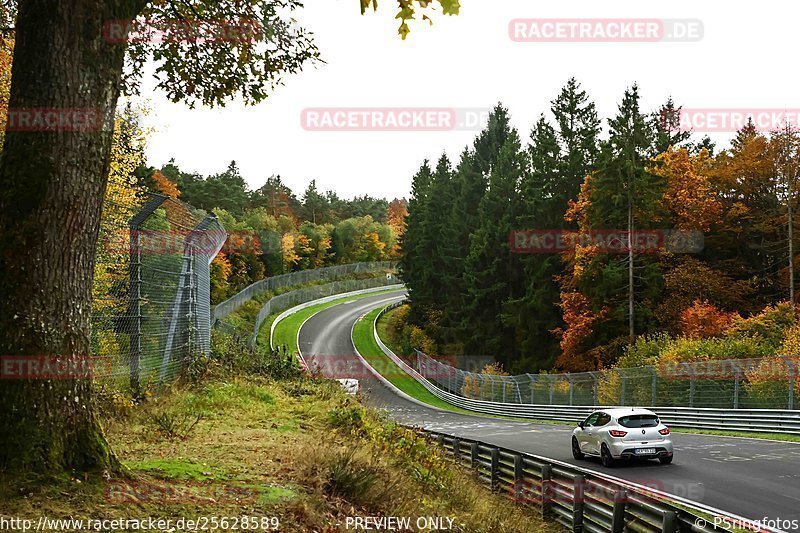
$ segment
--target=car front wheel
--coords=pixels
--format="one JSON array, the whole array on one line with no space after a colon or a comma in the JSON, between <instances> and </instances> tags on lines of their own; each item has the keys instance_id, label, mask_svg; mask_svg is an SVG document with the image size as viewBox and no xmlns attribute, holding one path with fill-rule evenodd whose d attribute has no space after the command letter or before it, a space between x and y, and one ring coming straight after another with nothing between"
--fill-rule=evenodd
<instances>
[{"instance_id":1,"label":"car front wheel","mask_svg":"<svg viewBox=\"0 0 800 533\"><path fill-rule=\"evenodd\" d=\"M673 455L668 455L670 456L663 456L659 458L659 461L663 464L670 464L673 460Z\"/></svg>"},{"instance_id":2,"label":"car front wheel","mask_svg":"<svg viewBox=\"0 0 800 533\"><path fill-rule=\"evenodd\" d=\"M604 466L609 468L614 466L615 461L608 448L606 444L603 444L601 448L601 461Z\"/></svg>"},{"instance_id":3,"label":"car front wheel","mask_svg":"<svg viewBox=\"0 0 800 533\"><path fill-rule=\"evenodd\" d=\"M580 447L577 438L573 436L572 439L572 452L573 456L576 460L580 460L584 459L584 455L580 449Z\"/></svg>"}]
</instances>

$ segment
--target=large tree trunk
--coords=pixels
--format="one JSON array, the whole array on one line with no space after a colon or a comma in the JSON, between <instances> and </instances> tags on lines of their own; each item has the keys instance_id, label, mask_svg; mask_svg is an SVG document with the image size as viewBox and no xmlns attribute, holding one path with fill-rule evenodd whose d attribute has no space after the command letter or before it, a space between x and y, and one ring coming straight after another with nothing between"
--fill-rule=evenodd
<instances>
[{"instance_id":1,"label":"large tree trunk","mask_svg":"<svg viewBox=\"0 0 800 533\"><path fill-rule=\"evenodd\" d=\"M105 39L102 31L106 21L133 17L144 0L20 0L9 105L10 117L0 169L0 354L4 359L25 356L56 356L79 359L89 355L91 291L96 243L109 163L114 111L119 94L125 45ZM0 382L0 471L58 471L66 468L85 470L112 467L116 464L94 412L91 379L76 377L68 379L5 379ZM34 109L97 111L97 127L84 131L14 131L15 110Z\"/></svg>"}]
</instances>

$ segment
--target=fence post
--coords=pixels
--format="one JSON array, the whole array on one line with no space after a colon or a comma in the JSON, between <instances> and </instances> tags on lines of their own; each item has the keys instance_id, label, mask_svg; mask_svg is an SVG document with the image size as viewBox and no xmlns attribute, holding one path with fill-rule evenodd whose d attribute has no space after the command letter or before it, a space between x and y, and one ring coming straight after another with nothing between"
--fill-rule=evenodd
<instances>
[{"instance_id":1,"label":"fence post","mask_svg":"<svg viewBox=\"0 0 800 533\"><path fill-rule=\"evenodd\" d=\"M677 513L674 511L664 511L663 515L662 530L661 528L662 533L674 533L678 531Z\"/></svg>"},{"instance_id":2,"label":"fence post","mask_svg":"<svg viewBox=\"0 0 800 533\"><path fill-rule=\"evenodd\" d=\"M490 475L491 483L491 490L496 491L498 487L499 483L499 458L500 452L499 448L493 447L491 450Z\"/></svg>"},{"instance_id":3,"label":"fence post","mask_svg":"<svg viewBox=\"0 0 800 533\"><path fill-rule=\"evenodd\" d=\"M472 442L470 446L471 460L471 467L475 469L478 465L479 457L479 446L478 442Z\"/></svg>"},{"instance_id":4,"label":"fence post","mask_svg":"<svg viewBox=\"0 0 800 533\"><path fill-rule=\"evenodd\" d=\"M621 406L625 406L625 391L626 379L624 375L620 372L620 386L621 390L620 395L620 404Z\"/></svg>"},{"instance_id":5,"label":"fence post","mask_svg":"<svg viewBox=\"0 0 800 533\"><path fill-rule=\"evenodd\" d=\"M578 533L582 531L583 521L584 500L585 478L581 473L575 476L573 483L573 502L572 525L572 531Z\"/></svg>"},{"instance_id":6,"label":"fence post","mask_svg":"<svg viewBox=\"0 0 800 533\"><path fill-rule=\"evenodd\" d=\"M686 369L690 377L689 405L689 407L694 407L695 387L695 377L693 368L687 363L681 363Z\"/></svg>"},{"instance_id":7,"label":"fence post","mask_svg":"<svg viewBox=\"0 0 800 533\"><path fill-rule=\"evenodd\" d=\"M454 436L453 441L453 456L455 461L459 463L460 457L460 439Z\"/></svg>"},{"instance_id":8,"label":"fence post","mask_svg":"<svg viewBox=\"0 0 800 533\"><path fill-rule=\"evenodd\" d=\"M652 372L652 405L654 408L657 404L657 375L658 377L657 370L652 366L648 368L650 368Z\"/></svg>"},{"instance_id":9,"label":"fence post","mask_svg":"<svg viewBox=\"0 0 800 533\"><path fill-rule=\"evenodd\" d=\"M142 282L141 271L141 252L140 229L132 224L130 228L130 254L129 258L130 264L130 282L131 288L130 299L130 315L134 321L130 332L131 338L129 352L130 386L135 397L140 395L140 371L142 324L141 304L142 300L141 287Z\"/></svg>"},{"instance_id":10,"label":"fence post","mask_svg":"<svg viewBox=\"0 0 800 533\"><path fill-rule=\"evenodd\" d=\"M570 374L566 374L569 381L569 405L571 406L575 405L573 403L573 391L574 387L573 386L574 384L572 378Z\"/></svg>"},{"instance_id":11,"label":"fence post","mask_svg":"<svg viewBox=\"0 0 800 533\"><path fill-rule=\"evenodd\" d=\"M502 403L506 403L506 394L507 384L507 380L501 378L502 386Z\"/></svg>"},{"instance_id":12,"label":"fence post","mask_svg":"<svg viewBox=\"0 0 800 533\"><path fill-rule=\"evenodd\" d=\"M593 382L593 406L597 406L598 402L598 392L599 378L594 374L592 374Z\"/></svg>"},{"instance_id":13,"label":"fence post","mask_svg":"<svg viewBox=\"0 0 800 533\"><path fill-rule=\"evenodd\" d=\"M523 499L524 489L524 481L523 460L521 454L514 454L514 499L518 504Z\"/></svg>"},{"instance_id":14,"label":"fence post","mask_svg":"<svg viewBox=\"0 0 800 533\"><path fill-rule=\"evenodd\" d=\"M542 511L541 515L543 519L548 518L552 512L550 503L552 488L551 489L552 467L549 463L542 466L541 495L541 499Z\"/></svg>"},{"instance_id":15,"label":"fence post","mask_svg":"<svg viewBox=\"0 0 800 533\"><path fill-rule=\"evenodd\" d=\"M627 492L624 488L614 492L614 495L612 521L612 525L611 529L612 533L623 533L625 526L625 512L627 500Z\"/></svg>"},{"instance_id":16,"label":"fence post","mask_svg":"<svg viewBox=\"0 0 800 533\"><path fill-rule=\"evenodd\" d=\"M549 384L549 405L553 405L553 396L554 388L552 378L548 378Z\"/></svg>"},{"instance_id":17,"label":"fence post","mask_svg":"<svg viewBox=\"0 0 800 533\"><path fill-rule=\"evenodd\" d=\"M737 365L735 372L734 394L734 398L733 409L739 409L740 382L740 370Z\"/></svg>"},{"instance_id":18,"label":"fence post","mask_svg":"<svg viewBox=\"0 0 800 533\"><path fill-rule=\"evenodd\" d=\"M793 362L787 359L786 361L788 366L788 391L789 395L788 402L788 409L793 411L794 407L795 384L796 378L796 367Z\"/></svg>"}]
</instances>

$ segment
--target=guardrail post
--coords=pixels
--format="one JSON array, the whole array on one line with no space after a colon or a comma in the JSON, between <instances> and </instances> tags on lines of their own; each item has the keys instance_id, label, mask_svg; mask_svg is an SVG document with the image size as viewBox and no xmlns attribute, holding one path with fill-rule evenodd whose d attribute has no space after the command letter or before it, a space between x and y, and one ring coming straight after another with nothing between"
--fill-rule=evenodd
<instances>
[{"instance_id":1,"label":"guardrail post","mask_svg":"<svg viewBox=\"0 0 800 533\"><path fill-rule=\"evenodd\" d=\"M678 531L678 527L677 514L675 511L665 511L663 514L662 530L661 528L662 533L674 533Z\"/></svg>"},{"instance_id":2,"label":"guardrail post","mask_svg":"<svg viewBox=\"0 0 800 533\"><path fill-rule=\"evenodd\" d=\"M551 513L552 513L550 500L552 491L551 485L552 481L552 465L546 463L542 468L541 493L541 504L542 510L541 515L543 519L548 518Z\"/></svg>"},{"instance_id":3,"label":"guardrail post","mask_svg":"<svg viewBox=\"0 0 800 533\"><path fill-rule=\"evenodd\" d=\"M584 499L585 477L580 474L575 476L573 483L573 501L572 528L573 532L578 533L582 531L583 521Z\"/></svg>"},{"instance_id":4,"label":"guardrail post","mask_svg":"<svg viewBox=\"0 0 800 533\"><path fill-rule=\"evenodd\" d=\"M524 491L524 481L523 460L521 455L517 454L513 455L514 461L514 499L516 503L520 503L523 497Z\"/></svg>"},{"instance_id":5,"label":"guardrail post","mask_svg":"<svg viewBox=\"0 0 800 533\"><path fill-rule=\"evenodd\" d=\"M454 452L453 453L454 459L457 463L458 462L460 458L460 439L458 438L454 438L453 441L453 448Z\"/></svg>"},{"instance_id":6,"label":"guardrail post","mask_svg":"<svg viewBox=\"0 0 800 533\"><path fill-rule=\"evenodd\" d=\"M628 493L624 488L614 492L613 508L611 533L623 533L625 526L625 512Z\"/></svg>"},{"instance_id":7,"label":"guardrail post","mask_svg":"<svg viewBox=\"0 0 800 533\"><path fill-rule=\"evenodd\" d=\"M499 482L499 460L500 452L499 448L493 447L491 450L490 475L491 483L491 487L492 491L498 490Z\"/></svg>"},{"instance_id":8,"label":"guardrail post","mask_svg":"<svg viewBox=\"0 0 800 533\"><path fill-rule=\"evenodd\" d=\"M479 446L478 442L472 442L470 446L471 460L471 468L477 468L479 459Z\"/></svg>"}]
</instances>

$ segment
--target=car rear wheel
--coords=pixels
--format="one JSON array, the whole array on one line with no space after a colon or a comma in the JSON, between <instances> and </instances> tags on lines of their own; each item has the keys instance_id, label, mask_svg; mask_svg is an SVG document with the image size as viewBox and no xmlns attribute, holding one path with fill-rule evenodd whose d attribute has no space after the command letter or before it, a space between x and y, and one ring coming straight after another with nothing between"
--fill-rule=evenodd
<instances>
[{"instance_id":1,"label":"car rear wheel","mask_svg":"<svg viewBox=\"0 0 800 533\"><path fill-rule=\"evenodd\" d=\"M609 468L614 466L615 461L608 448L606 444L603 444L601 448L601 461L604 466Z\"/></svg>"},{"instance_id":2,"label":"car rear wheel","mask_svg":"<svg viewBox=\"0 0 800 533\"><path fill-rule=\"evenodd\" d=\"M659 458L659 461L663 464L670 464L673 460L673 455L668 455L670 456L663 456Z\"/></svg>"},{"instance_id":3,"label":"car rear wheel","mask_svg":"<svg viewBox=\"0 0 800 533\"><path fill-rule=\"evenodd\" d=\"M577 460L581 460L585 457L580 448L577 438L573 436L572 439L572 451L573 457Z\"/></svg>"}]
</instances>

